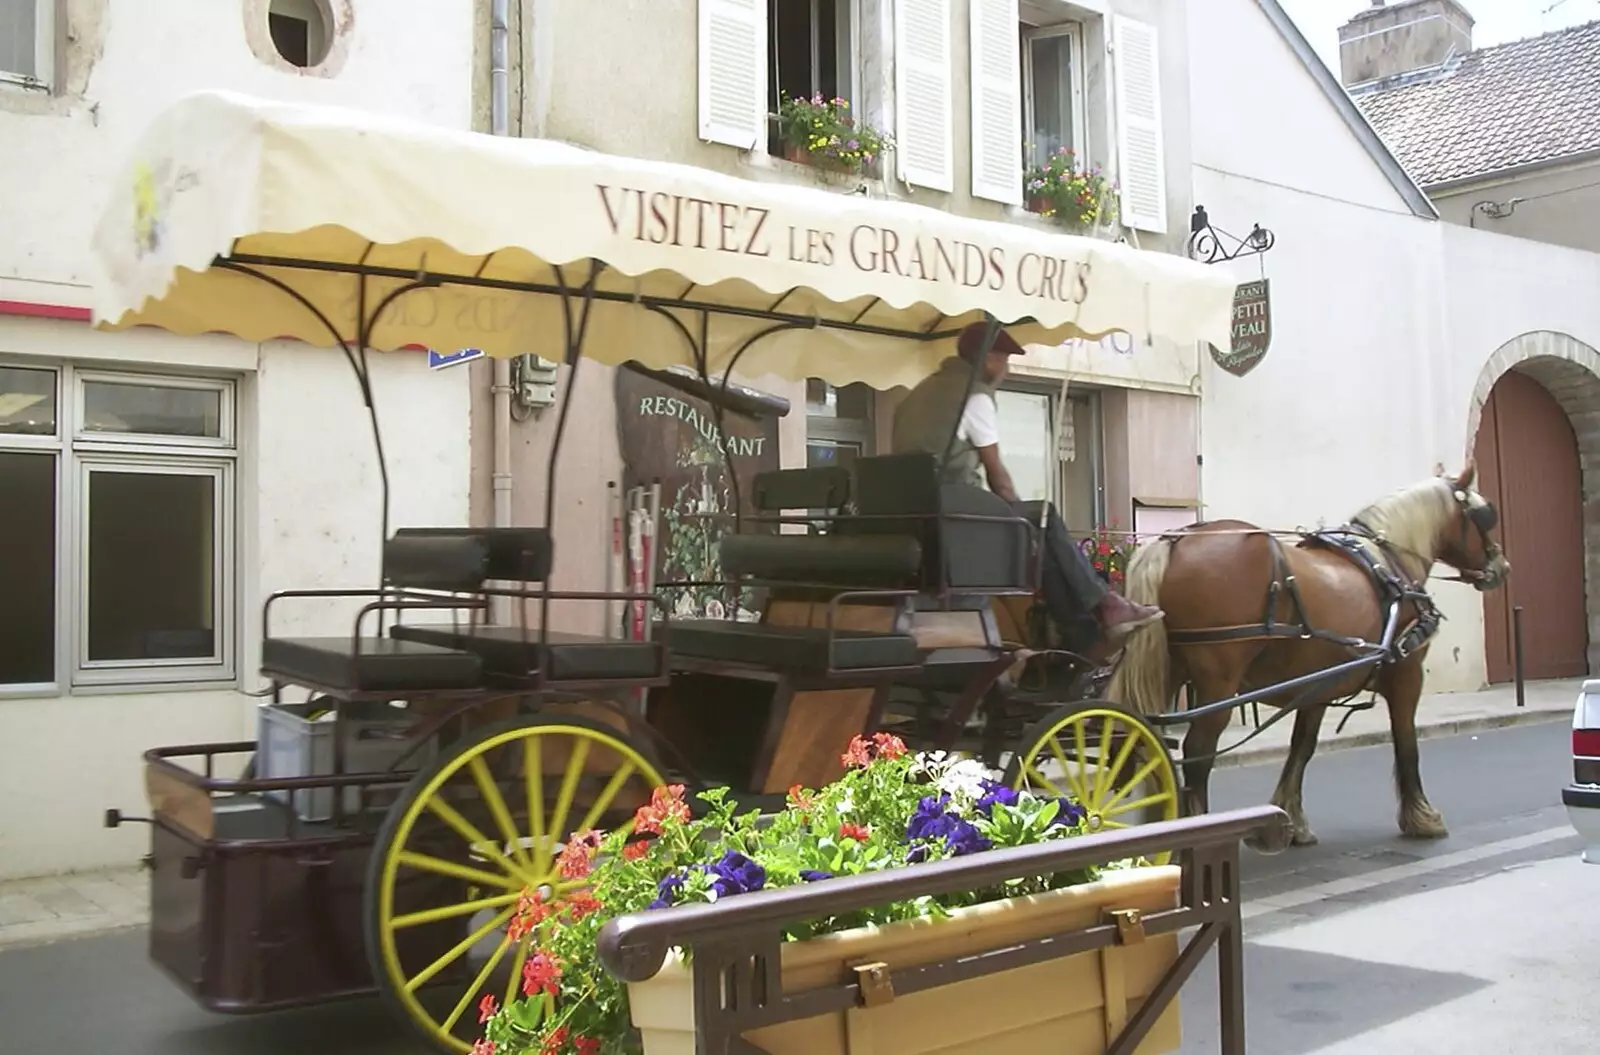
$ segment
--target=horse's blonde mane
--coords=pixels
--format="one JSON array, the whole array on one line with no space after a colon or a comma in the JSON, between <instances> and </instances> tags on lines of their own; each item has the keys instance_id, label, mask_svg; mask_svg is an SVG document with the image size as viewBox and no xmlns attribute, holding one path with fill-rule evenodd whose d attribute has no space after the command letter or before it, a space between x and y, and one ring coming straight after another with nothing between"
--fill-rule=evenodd
<instances>
[{"instance_id":1,"label":"horse's blonde mane","mask_svg":"<svg viewBox=\"0 0 1600 1055\"><path fill-rule=\"evenodd\" d=\"M1393 492L1373 502L1360 511L1354 519L1403 552L1415 554L1432 562L1436 555L1437 542L1442 528L1460 514L1453 493L1453 483L1441 477L1434 477Z\"/></svg>"}]
</instances>

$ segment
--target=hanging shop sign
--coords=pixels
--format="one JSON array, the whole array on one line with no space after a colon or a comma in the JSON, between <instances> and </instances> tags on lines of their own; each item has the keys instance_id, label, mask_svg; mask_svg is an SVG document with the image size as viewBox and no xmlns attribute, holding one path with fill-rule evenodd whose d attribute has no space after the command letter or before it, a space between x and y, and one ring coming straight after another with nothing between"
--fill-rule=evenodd
<instances>
[{"instance_id":1,"label":"hanging shop sign","mask_svg":"<svg viewBox=\"0 0 1600 1055\"><path fill-rule=\"evenodd\" d=\"M1230 348L1225 352L1209 345L1212 358L1222 369L1238 377L1243 377L1256 367L1268 351L1272 335L1269 280L1264 278L1240 284L1235 293Z\"/></svg>"}]
</instances>

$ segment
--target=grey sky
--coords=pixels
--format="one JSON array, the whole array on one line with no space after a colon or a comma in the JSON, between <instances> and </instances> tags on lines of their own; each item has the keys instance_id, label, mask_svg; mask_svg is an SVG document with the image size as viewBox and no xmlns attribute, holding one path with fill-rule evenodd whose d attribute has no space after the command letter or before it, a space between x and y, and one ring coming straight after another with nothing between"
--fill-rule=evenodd
<instances>
[{"instance_id":1,"label":"grey sky","mask_svg":"<svg viewBox=\"0 0 1600 1055\"><path fill-rule=\"evenodd\" d=\"M1518 39L1600 18L1600 0L1463 0L1463 4L1475 19L1474 44L1481 47ZM1354 14L1370 6L1372 0L1279 0L1333 72L1338 72L1337 29Z\"/></svg>"}]
</instances>

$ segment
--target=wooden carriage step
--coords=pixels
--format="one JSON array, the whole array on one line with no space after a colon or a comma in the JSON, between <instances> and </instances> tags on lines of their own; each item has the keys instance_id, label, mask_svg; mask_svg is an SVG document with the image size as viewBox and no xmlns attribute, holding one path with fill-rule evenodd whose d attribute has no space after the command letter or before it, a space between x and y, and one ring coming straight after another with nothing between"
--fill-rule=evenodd
<instances>
[{"instance_id":1,"label":"wooden carriage step","mask_svg":"<svg viewBox=\"0 0 1600 1055\"><path fill-rule=\"evenodd\" d=\"M710 619L674 621L657 626L657 635L673 654L799 673L823 674L828 668L851 671L912 667L921 661L916 640L908 634L880 633L834 629L830 646L827 628Z\"/></svg>"},{"instance_id":2,"label":"wooden carriage step","mask_svg":"<svg viewBox=\"0 0 1600 1055\"><path fill-rule=\"evenodd\" d=\"M469 652L428 644L385 638L363 638L356 641L349 636L305 638L264 638L262 645L262 672L281 681L353 691L432 691L476 688L483 683L483 661Z\"/></svg>"},{"instance_id":3,"label":"wooden carriage step","mask_svg":"<svg viewBox=\"0 0 1600 1055\"><path fill-rule=\"evenodd\" d=\"M467 652L479 659L488 673L521 677L542 670L550 681L648 680L661 676L664 664L662 649L655 642L607 639L598 636L552 631L541 646L538 629L502 625L480 626L402 624L390 628L393 639Z\"/></svg>"}]
</instances>

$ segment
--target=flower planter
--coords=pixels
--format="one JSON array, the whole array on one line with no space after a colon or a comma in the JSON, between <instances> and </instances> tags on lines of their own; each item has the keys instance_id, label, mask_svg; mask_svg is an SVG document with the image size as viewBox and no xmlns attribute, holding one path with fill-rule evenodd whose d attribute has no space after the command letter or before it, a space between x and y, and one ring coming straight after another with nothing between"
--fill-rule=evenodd
<instances>
[{"instance_id":1,"label":"flower planter","mask_svg":"<svg viewBox=\"0 0 1600 1055\"><path fill-rule=\"evenodd\" d=\"M825 171L854 176L875 175L876 163L869 164L858 170L839 160L822 154L814 154L806 148L795 144L785 143L783 150L783 158L787 161Z\"/></svg>"},{"instance_id":2,"label":"flower planter","mask_svg":"<svg viewBox=\"0 0 1600 1055\"><path fill-rule=\"evenodd\" d=\"M1131 945L1120 945L1037 963L900 996L872 1008L861 1007L752 1030L744 1039L768 1055L1005 1055L1042 1050L1074 1055L1103 1054L1178 955L1177 934L1162 934ZM1177 906L1180 868L1164 866L1107 871L1093 883L955 910L950 918L914 920L841 932L783 945L781 971L786 994L836 985L850 978L852 965L884 961L892 970L944 961L1024 940L1100 925L1106 910L1134 908L1150 914ZM695 1025L692 968L675 949L654 979L628 985L630 1016L642 1035L645 1055L695 1055ZM1179 1004L1173 1000L1136 1050L1139 1055L1173 1052L1180 1046Z\"/></svg>"}]
</instances>

